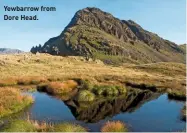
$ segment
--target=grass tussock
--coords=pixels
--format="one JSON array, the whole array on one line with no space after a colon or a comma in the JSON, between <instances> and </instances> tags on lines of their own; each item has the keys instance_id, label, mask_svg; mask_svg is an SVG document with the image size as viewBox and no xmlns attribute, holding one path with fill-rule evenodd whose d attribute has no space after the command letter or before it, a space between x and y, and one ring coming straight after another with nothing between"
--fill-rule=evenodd
<instances>
[{"instance_id":1,"label":"grass tussock","mask_svg":"<svg viewBox=\"0 0 187 133\"><path fill-rule=\"evenodd\" d=\"M90 102L94 101L95 97L95 95L90 91L86 90L82 90L81 92L80 90L78 97L78 101L83 102Z\"/></svg>"},{"instance_id":2,"label":"grass tussock","mask_svg":"<svg viewBox=\"0 0 187 133\"><path fill-rule=\"evenodd\" d=\"M107 122L101 129L101 132L127 132L128 131L126 125L123 123L119 121L111 121Z\"/></svg>"},{"instance_id":3,"label":"grass tussock","mask_svg":"<svg viewBox=\"0 0 187 133\"><path fill-rule=\"evenodd\" d=\"M70 123L61 123L63 124L54 125L54 127L53 127L48 131L53 132L87 132L87 129L79 125Z\"/></svg>"},{"instance_id":4,"label":"grass tussock","mask_svg":"<svg viewBox=\"0 0 187 133\"><path fill-rule=\"evenodd\" d=\"M74 90L78 85L78 83L76 81L72 80L68 80L63 82L58 81L54 82L51 82L47 84L41 84L38 86L38 90L41 91L42 91L52 94L56 95L65 94Z\"/></svg>"},{"instance_id":5,"label":"grass tussock","mask_svg":"<svg viewBox=\"0 0 187 133\"><path fill-rule=\"evenodd\" d=\"M12 88L8 87L10 88L4 87L6 88L0 88L0 118L6 116L20 111L26 107L27 106L34 102L34 99L30 96L25 95L21 95L21 93L18 89Z\"/></svg>"}]
</instances>

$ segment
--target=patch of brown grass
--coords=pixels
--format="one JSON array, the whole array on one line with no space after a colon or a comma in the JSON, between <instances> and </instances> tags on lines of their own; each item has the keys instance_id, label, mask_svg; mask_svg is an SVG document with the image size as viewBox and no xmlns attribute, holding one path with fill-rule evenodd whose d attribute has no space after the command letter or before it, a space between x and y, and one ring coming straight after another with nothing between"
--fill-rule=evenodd
<instances>
[{"instance_id":1,"label":"patch of brown grass","mask_svg":"<svg viewBox=\"0 0 187 133\"><path fill-rule=\"evenodd\" d=\"M0 86L3 87L8 86L23 85L36 85L44 82L48 82L48 79L44 77L40 76L42 77L38 76L25 76L21 77L14 77L2 79L0 79Z\"/></svg>"},{"instance_id":2,"label":"patch of brown grass","mask_svg":"<svg viewBox=\"0 0 187 133\"><path fill-rule=\"evenodd\" d=\"M15 78L7 78L5 79L1 79L0 81L0 85L1 87L8 86L12 86L17 84L17 82Z\"/></svg>"},{"instance_id":3,"label":"patch of brown grass","mask_svg":"<svg viewBox=\"0 0 187 133\"><path fill-rule=\"evenodd\" d=\"M36 85L40 83L47 82L48 81L45 77L31 76L29 77L21 77L17 79L17 84L20 85L28 85L35 84Z\"/></svg>"},{"instance_id":4,"label":"patch of brown grass","mask_svg":"<svg viewBox=\"0 0 187 133\"><path fill-rule=\"evenodd\" d=\"M111 121L107 122L101 129L101 132L127 132L127 128L124 123L123 123L119 121Z\"/></svg>"},{"instance_id":5,"label":"patch of brown grass","mask_svg":"<svg viewBox=\"0 0 187 133\"><path fill-rule=\"evenodd\" d=\"M55 82L51 82L45 86L41 86L43 87L46 87L46 89L47 92L53 94L63 94L73 91L78 85L78 83L76 81L72 80L66 80L68 81L61 82L57 81ZM45 88L42 88L44 89L45 89Z\"/></svg>"}]
</instances>

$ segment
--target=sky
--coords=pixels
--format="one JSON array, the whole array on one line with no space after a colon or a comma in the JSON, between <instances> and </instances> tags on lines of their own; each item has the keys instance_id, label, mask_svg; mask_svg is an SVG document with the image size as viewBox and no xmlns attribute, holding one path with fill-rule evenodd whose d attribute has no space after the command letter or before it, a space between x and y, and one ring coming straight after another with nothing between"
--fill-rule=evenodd
<instances>
[{"instance_id":1,"label":"sky","mask_svg":"<svg viewBox=\"0 0 187 133\"><path fill-rule=\"evenodd\" d=\"M127 20L131 19L140 25L145 29L149 31L153 32L157 34L165 39L172 41L178 44L182 44L186 42L186 0L0 0L0 48L14 48L19 49L25 51L29 51L31 47L39 44L43 44L51 38L59 35L68 24L71 20L71 19L78 10L88 7L96 7L102 10L110 13L114 16L118 18L123 20ZM56 7L56 11L52 12L7 12L4 10L4 6L8 6L12 7L17 6L29 7L34 6ZM23 20L4 20L4 15L14 16L27 15L29 16L34 15L38 16L39 20L35 21Z\"/></svg>"}]
</instances>

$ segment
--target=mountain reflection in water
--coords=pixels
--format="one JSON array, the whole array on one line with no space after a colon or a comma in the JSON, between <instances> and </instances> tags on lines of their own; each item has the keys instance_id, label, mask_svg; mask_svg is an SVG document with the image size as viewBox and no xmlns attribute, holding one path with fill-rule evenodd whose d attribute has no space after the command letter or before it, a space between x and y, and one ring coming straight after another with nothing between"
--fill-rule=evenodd
<instances>
[{"instance_id":1,"label":"mountain reflection in water","mask_svg":"<svg viewBox=\"0 0 187 133\"><path fill-rule=\"evenodd\" d=\"M64 103L70 108L70 109L72 113L75 117L78 121L79 120L90 123L95 123L107 117L111 117L122 112L132 112L139 108L141 105L148 101L158 98L160 95L161 94L149 91L130 91L124 97L123 95L116 98L106 99L102 99L94 103L80 103L74 100L69 100Z\"/></svg>"}]
</instances>

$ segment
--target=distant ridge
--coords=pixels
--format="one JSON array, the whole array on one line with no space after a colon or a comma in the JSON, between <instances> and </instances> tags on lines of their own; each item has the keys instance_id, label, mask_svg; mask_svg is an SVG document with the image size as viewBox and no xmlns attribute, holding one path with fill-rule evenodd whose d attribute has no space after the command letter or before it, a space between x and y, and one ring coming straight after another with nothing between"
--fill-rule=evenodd
<instances>
[{"instance_id":1,"label":"distant ridge","mask_svg":"<svg viewBox=\"0 0 187 133\"><path fill-rule=\"evenodd\" d=\"M99 59L105 62L110 64L127 63L132 63L139 64L144 63L167 62L176 62L185 63L185 51L180 47L176 44L170 41L164 39L160 37L156 34L143 29L140 25L131 20L120 20L116 18L109 13L103 11L97 8L92 8L88 7L81 10L77 11L71 21L60 35L56 37L50 39L42 46L40 45L31 49L32 54L38 52L44 53L48 53L54 55L60 55L64 56L69 55L75 55L84 56L88 59L91 58L95 59Z\"/></svg>"},{"instance_id":2,"label":"distant ridge","mask_svg":"<svg viewBox=\"0 0 187 133\"><path fill-rule=\"evenodd\" d=\"M23 51L16 49L4 48L0 48L0 54L14 54L23 53Z\"/></svg>"}]
</instances>

